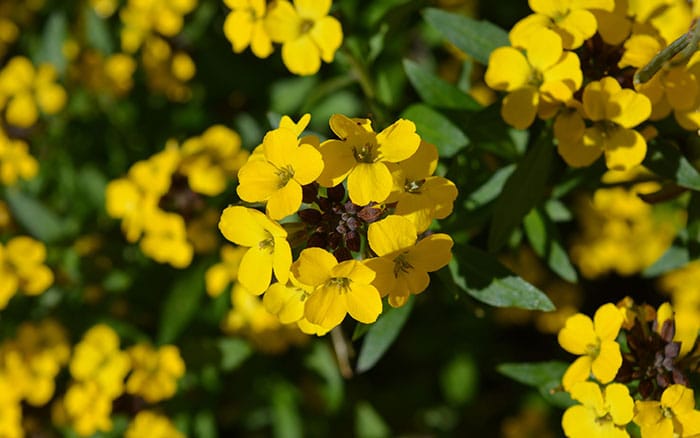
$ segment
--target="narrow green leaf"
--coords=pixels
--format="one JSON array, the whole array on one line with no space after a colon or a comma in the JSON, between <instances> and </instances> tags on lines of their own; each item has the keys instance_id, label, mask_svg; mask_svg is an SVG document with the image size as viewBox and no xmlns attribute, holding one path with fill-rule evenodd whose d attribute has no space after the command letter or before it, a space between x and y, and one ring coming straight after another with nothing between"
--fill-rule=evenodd
<instances>
[{"instance_id":1,"label":"narrow green leaf","mask_svg":"<svg viewBox=\"0 0 700 438\"><path fill-rule=\"evenodd\" d=\"M502 191L507 180L517 167L514 163L497 170L483 185L469 195L465 201L465 207L469 209L476 209L488 203L497 198Z\"/></svg>"},{"instance_id":2,"label":"narrow green leaf","mask_svg":"<svg viewBox=\"0 0 700 438\"><path fill-rule=\"evenodd\" d=\"M272 398L271 402L272 412L272 416L273 436L277 438L299 438L304 437L301 417L299 412L297 392L295 388L288 383L280 380L272 389Z\"/></svg>"},{"instance_id":3,"label":"narrow green leaf","mask_svg":"<svg viewBox=\"0 0 700 438\"><path fill-rule=\"evenodd\" d=\"M357 403L355 410L355 436L359 438L381 438L391 436L391 432L387 425L379 414L368 401L361 401Z\"/></svg>"},{"instance_id":4,"label":"narrow green leaf","mask_svg":"<svg viewBox=\"0 0 700 438\"><path fill-rule=\"evenodd\" d=\"M700 258L700 192L692 191L687 209L688 218L687 221L688 243L688 251L690 259L694 260Z\"/></svg>"},{"instance_id":5,"label":"narrow green leaf","mask_svg":"<svg viewBox=\"0 0 700 438\"><path fill-rule=\"evenodd\" d=\"M472 400L477 393L479 388L479 373L478 366L474 358L466 354L462 353L450 360L450 361L441 372L440 379L441 388L446 400L453 405L462 405Z\"/></svg>"},{"instance_id":6,"label":"narrow green leaf","mask_svg":"<svg viewBox=\"0 0 700 438\"><path fill-rule=\"evenodd\" d=\"M218 341L218 346L221 353L221 362L220 367L222 371L229 372L236 369L249 357L253 354L253 350L250 345L250 344L242 339L232 338L223 338Z\"/></svg>"},{"instance_id":7,"label":"narrow green leaf","mask_svg":"<svg viewBox=\"0 0 700 438\"><path fill-rule=\"evenodd\" d=\"M326 343L321 341L316 341L313 345L312 351L306 358L304 362L307 367L317 373L323 379L323 384L317 386L324 397L326 406L329 412L334 412L339 409L344 399L344 380L340 373L335 357Z\"/></svg>"},{"instance_id":8,"label":"narrow green leaf","mask_svg":"<svg viewBox=\"0 0 700 438\"><path fill-rule=\"evenodd\" d=\"M114 43L106 20L98 16L94 9L86 4L84 9L85 23L85 32L87 41L91 46L99 51L104 55L109 55L113 53L114 49Z\"/></svg>"},{"instance_id":9,"label":"narrow green leaf","mask_svg":"<svg viewBox=\"0 0 700 438\"><path fill-rule=\"evenodd\" d=\"M496 201L493 210L493 217L488 238L489 251L494 252L501 248L508 240L512 232L521 222L527 213L542 200L551 166L553 154L553 149L550 135L543 135L536 143L534 147L529 151L505 184L502 193Z\"/></svg>"},{"instance_id":10,"label":"narrow green leaf","mask_svg":"<svg viewBox=\"0 0 700 438\"><path fill-rule=\"evenodd\" d=\"M204 274L207 267L206 263L200 263L184 272L176 278L173 286L162 307L158 334L157 339L160 344L165 344L174 342L187 327L199 310L199 303L204 291Z\"/></svg>"},{"instance_id":11,"label":"narrow green leaf","mask_svg":"<svg viewBox=\"0 0 700 438\"><path fill-rule=\"evenodd\" d=\"M468 139L463 132L446 117L442 114L431 108L422 104L414 104L404 111L402 116L414 122L417 128L417 131L424 140L436 145L441 157L449 157L453 155L469 143Z\"/></svg>"},{"instance_id":12,"label":"narrow green leaf","mask_svg":"<svg viewBox=\"0 0 700 438\"><path fill-rule=\"evenodd\" d=\"M407 320L412 309L414 300L410 299L404 306L397 308L389 307L374 324L369 330L366 335L359 353L357 364L357 372L362 373L372 368L386 352L396 339Z\"/></svg>"},{"instance_id":13,"label":"narrow green leaf","mask_svg":"<svg viewBox=\"0 0 700 438\"><path fill-rule=\"evenodd\" d=\"M59 11L54 11L49 17L46 23L43 33L41 46L37 54L36 59L37 63L51 63L55 68L58 74L62 76L65 72L67 65L67 61L63 53L63 44L67 35L68 25L65 13Z\"/></svg>"},{"instance_id":14,"label":"narrow green leaf","mask_svg":"<svg viewBox=\"0 0 700 438\"><path fill-rule=\"evenodd\" d=\"M686 158L681 153L678 149L668 142L658 141L651 146L643 163L648 168L653 172L660 176L671 179L679 186L694 190L700 191L700 174Z\"/></svg>"},{"instance_id":15,"label":"narrow green leaf","mask_svg":"<svg viewBox=\"0 0 700 438\"><path fill-rule=\"evenodd\" d=\"M280 80L272 84L270 88L270 110L280 114L293 114L301 107L311 92L318 84L316 76L306 76L304 77L297 77Z\"/></svg>"},{"instance_id":16,"label":"narrow green leaf","mask_svg":"<svg viewBox=\"0 0 700 438\"><path fill-rule=\"evenodd\" d=\"M505 363L498 366L497 369L500 373L520 383L537 388L542 396L551 403L560 407L567 407L575 404L568 394L560 388L561 379L569 364L557 361L549 361L551 362L527 363Z\"/></svg>"},{"instance_id":17,"label":"narrow green leaf","mask_svg":"<svg viewBox=\"0 0 700 438\"><path fill-rule=\"evenodd\" d=\"M432 106L443 108L462 110L478 110L482 108L480 104L470 96L455 86L445 81L427 70L417 63L405 58L403 62L405 72L409 80L423 101Z\"/></svg>"},{"instance_id":18,"label":"narrow green leaf","mask_svg":"<svg viewBox=\"0 0 700 438\"><path fill-rule=\"evenodd\" d=\"M24 194L15 188L8 188L6 191L6 199L15 219L34 237L47 243L54 243L76 231L77 224L67 219L62 218L35 199Z\"/></svg>"},{"instance_id":19,"label":"narrow green leaf","mask_svg":"<svg viewBox=\"0 0 700 438\"><path fill-rule=\"evenodd\" d=\"M452 13L436 8L427 8L423 13L425 20L430 24L448 40L464 52L470 55L482 64L487 65L490 53L496 48L509 45L508 33L499 27L487 21L478 21L460 14Z\"/></svg>"},{"instance_id":20,"label":"narrow green leaf","mask_svg":"<svg viewBox=\"0 0 700 438\"><path fill-rule=\"evenodd\" d=\"M543 210L535 208L531 210L529 214L525 217L524 226L527 237L530 242L533 249L537 255L544 259L549 267L562 278L574 284L577 280L577 273L570 261L567 253L562 244L560 235L556 226Z\"/></svg>"},{"instance_id":21,"label":"narrow green leaf","mask_svg":"<svg viewBox=\"0 0 700 438\"><path fill-rule=\"evenodd\" d=\"M689 263L691 259L689 253L687 245L682 242L675 242L655 263L642 272L642 276L645 278L654 278L672 270L677 269Z\"/></svg>"},{"instance_id":22,"label":"narrow green leaf","mask_svg":"<svg viewBox=\"0 0 700 438\"><path fill-rule=\"evenodd\" d=\"M543 292L510 271L491 255L468 245L463 245L453 250L455 256L449 266L455 284L477 300L496 307L515 307L533 310L551 311L555 308L551 301Z\"/></svg>"},{"instance_id":23,"label":"narrow green leaf","mask_svg":"<svg viewBox=\"0 0 700 438\"><path fill-rule=\"evenodd\" d=\"M212 411L208 410L203 410L196 413L193 420L194 437L199 438L217 438L218 436L216 418Z\"/></svg>"}]
</instances>

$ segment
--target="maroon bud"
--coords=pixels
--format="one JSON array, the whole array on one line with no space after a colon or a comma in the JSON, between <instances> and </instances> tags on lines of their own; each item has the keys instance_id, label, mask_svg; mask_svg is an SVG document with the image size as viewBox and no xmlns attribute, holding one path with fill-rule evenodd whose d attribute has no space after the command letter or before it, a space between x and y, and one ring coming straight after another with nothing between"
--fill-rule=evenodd
<instances>
[{"instance_id":1,"label":"maroon bud","mask_svg":"<svg viewBox=\"0 0 700 438\"><path fill-rule=\"evenodd\" d=\"M643 379L645 380L641 380L639 386L638 385L638 390L643 399L647 399L652 395L654 388L654 386L652 382L648 379Z\"/></svg>"},{"instance_id":2,"label":"maroon bud","mask_svg":"<svg viewBox=\"0 0 700 438\"><path fill-rule=\"evenodd\" d=\"M675 368L672 370L672 374L674 383L689 386L689 379L679 370Z\"/></svg>"},{"instance_id":3,"label":"maroon bud","mask_svg":"<svg viewBox=\"0 0 700 438\"><path fill-rule=\"evenodd\" d=\"M660 373L656 375L656 379L657 385L661 388L667 388L671 383L670 379L666 374L662 374Z\"/></svg>"},{"instance_id":4,"label":"maroon bud","mask_svg":"<svg viewBox=\"0 0 700 438\"><path fill-rule=\"evenodd\" d=\"M318 225L321 221L322 216L320 211L313 209L305 209L298 212L298 214L302 221L308 224L313 225Z\"/></svg>"},{"instance_id":5,"label":"maroon bud","mask_svg":"<svg viewBox=\"0 0 700 438\"><path fill-rule=\"evenodd\" d=\"M679 356L680 349L681 346L679 342L671 342L664 347L664 355L668 358L673 359Z\"/></svg>"},{"instance_id":6,"label":"maroon bud","mask_svg":"<svg viewBox=\"0 0 700 438\"><path fill-rule=\"evenodd\" d=\"M360 237L358 233L354 231L349 231L345 236L345 244L349 250L356 252L360 251L361 247L361 241Z\"/></svg>"},{"instance_id":7,"label":"maroon bud","mask_svg":"<svg viewBox=\"0 0 700 438\"><path fill-rule=\"evenodd\" d=\"M340 184L333 187L327 188L327 196L330 201L335 202L341 202L345 196L345 190L342 184Z\"/></svg>"},{"instance_id":8,"label":"maroon bud","mask_svg":"<svg viewBox=\"0 0 700 438\"><path fill-rule=\"evenodd\" d=\"M332 207L331 203L327 198L319 197L316 201L317 204L322 211L326 212L330 212Z\"/></svg>"},{"instance_id":9,"label":"maroon bud","mask_svg":"<svg viewBox=\"0 0 700 438\"><path fill-rule=\"evenodd\" d=\"M343 235L347 233L349 230L343 223L339 223L335 228L337 232Z\"/></svg>"},{"instance_id":10,"label":"maroon bud","mask_svg":"<svg viewBox=\"0 0 700 438\"><path fill-rule=\"evenodd\" d=\"M329 248L334 249L338 248L342 240L342 235L336 232L332 232L328 234L328 239L327 243Z\"/></svg>"},{"instance_id":11,"label":"maroon bud","mask_svg":"<svg viewBox=\"0 0 700 438\"><path fill-rule=\"evenodd\" d=\"M347 219L346 224L349 229L354 231L355 230L361 226L360 222L356 218L351 216Z\"/></svg>"},{"instance_id":12,"label":"maroon bud","mask_svg":"<svg viewBox=\"0 0 700 438\"><path fill-rule=\"evenodd\" d=\"M347 260L351 260L352 259L352 255L348 249L344 247L341 247L337 249L333 253L339 263Z\"/></svg>"},{"instance_id":13,"label":"maroon bud","mask_svg":"<svg viewBox=\"0 0 700 438\"><path fill-rule=\"evenodd\" d=\"M383 213L381 209L369 206L365 206L356 214L360 219L367 223L371 223L379 219Z\"/></svg>"},{"instance_id":14,"label":"maroon bud","mask_svg":"<svg viewBox=\"0 0 700 438\"><path fill-rule=\"evenodd\" d=\"M668 343L672 342L673 338L675 334L675 324L674 320L671 319L664 321L660 334L663 340Z\"/></svg>"},{"instance_id":15,"label":"maroon bud","mask_svg":"<svg viewBox=\"0 0 700 438\"><path fill-rule=\"evenodd\" d=\"M359 209L359 206L358 206L351 201L347 201L344 206L346 212L350 214L356 214Z\"/></svg>"},{"instance_id":16,"label":"maroon bud","mask_svg":"<svg viewBox=\"0 0 700 438\"><path fill-rule=\"evenodd\" d=\"M325 248L327 243L325 236L325 234L322 234L317 232L312 234L309 238L307 242L307 247L311 248L312 247Z\"/></svg>"},{"instance_id":17,"label":"maroon bud","mask_svg":"<svg viewBox=\"0 0 700 438\"><path fill-rule=\"evenodd\" d=\"M302 202L309 204L316 202L318 193L318 189L319 185L315 182L302 186Z\"/></svg>"}]
</instances>

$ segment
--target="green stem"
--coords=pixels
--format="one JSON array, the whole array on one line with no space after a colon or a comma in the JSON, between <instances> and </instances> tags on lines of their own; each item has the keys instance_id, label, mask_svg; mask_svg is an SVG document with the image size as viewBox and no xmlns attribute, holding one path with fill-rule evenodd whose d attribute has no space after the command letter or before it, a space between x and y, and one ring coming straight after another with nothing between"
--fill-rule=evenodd
<instances>
[{"instance_id":1,"label":"green stem","mask_svg":"<svg viewBox=\"0 0 700 438\"><path fill-rule=\"evenodd\" d=\"M693 27L693 28L678 38L652 58L649 63L637 71L634 76L634 84L637 85L647 82L669 61L680 52L682 60L687 60L698 48L698 44L700 41L700 19Z\"/></svg>"}]
</instances>

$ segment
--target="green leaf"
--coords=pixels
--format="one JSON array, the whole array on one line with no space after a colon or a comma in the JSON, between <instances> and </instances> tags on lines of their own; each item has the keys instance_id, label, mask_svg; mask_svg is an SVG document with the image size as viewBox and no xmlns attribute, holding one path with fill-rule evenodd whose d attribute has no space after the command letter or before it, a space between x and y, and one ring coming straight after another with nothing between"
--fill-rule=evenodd
<instances>
[{"instance_id":1,"label":"green leaf","mask_svg":"<svg viewBox=\"0 0 700 438\"><path fill-rule=\"evenodd\" d=\"M693 260L700 258L700 192L693 191L691 194L687 210L688 217L687 221L688 243L688 250L689 258Z\"/></svg>"},{"instance_id":2,"label":"green leaf","mask_svg":"<svg viewBox=\"0 0 700 438\"><path fill-rule=\"evenodd\" d=\"M673 180L680 186L693 190L700 191L700 174L686 158L681 153L678 149L668 142L662 141L658 141L653 143L648 152L643 164L653 172L660 176Z\"/></svg>"},{"instance_id":3,"label":"green leaf","mask_svg":"<svg viewBox=\"0 0 700 438\"><path fill-rule=\"evenodd\" d=\"M217 438L218 436L216 418L212 411L208 410L203 410L196 413L193 420L193 425L194 437L199 438Z\"/></svg>"},{"instance_id":4,"label":"green leaf","mask_svg":"<svg viewBox=\"0 0 700 438\"><path fill-rule=\"evenodd\" d=\"M542 396L551 403L557 406L564 408L575 404L568 394L560 388L561 379L569 364L557 361L549 361L551 362L527 363L505 363L498 366L497 369L500 373L520 383L537 388Z\"/></svg>"},{"instance_id":5,"label":"green leaf","mask_svg":"<svg viewBox=\"0 0 700 438\"><path fill-rule=\"evenodd\" d=\"M477 300L496 307L515 307L533 310L550 311L556 309L549 298L543 292L510 271L491 255L468 245L463 245L453 250L455 256L448 266L455 284Z\"/></svg>"},{"instance_id":6,"label":"green leaf","mask_svg":"<svg viewBox=\"0 0 700 438\"><path fill-rule=\"evenodd\" d=\"M157 339L159 344L166 344L174 342L187 327L199 310L199 303L204 291L204 274L207 267L207 263L200 263L184 272L176 278L174 285L163 303Z\"/></svg>"},{"instance_id":7,"label":"green leaf","mask_svg":"<svg viewBox=\"0 0 700 438\"><path fill-rule=\"evenodd\" d=\"M536 143L534 147L529 151L505 184L502 193L496 201L494 206L492 220L488 238L488 246L491 253L499 250L508 240L512 232L521 222L527 213L542 200L550 171L553 155L553 148L550 135L543 135Z\"/></svg>"},{"instance_id":8,"label":"green leaf","mask_svg":"<svg viewBox=\"0 0 700 438\"><path fill-rule=\"evenodd\" d=\"M423 13L425 20L459 49L475 58L481 64L488 65L490 53L496 48L509 45L508 33L499 27L487 21L478 21L460 14L452 13L437 8L427 8Z\"/></svg>"},{"instance_id":9,"label":"green leaf","mask_svg":"<svg viewBox=\"0 0 700 438\"><path fill-rule=\"evenodd\" d=\"M301 107L313 89L317 86L318 82L316 76L306 76L280 80L272 84L270 88L270 110L280 114L293 114Z\"/></svg>"},{"instance_id":10,"label":"green leaf","mask_svg":"<svg viewBox=\"0 0 700 438\"><path fill-rule=\"evenodd\" d=\"M280 380L272 389L272 398L271 402L272 416L273 436L277 438L299 438L304 437L301 418L298 407L298 398L296 389L288 383Z\"/></svg>"},{"instance_id":11,"label":"green leaf","mask_svg":"<svg viewBox=\"0 0 700 438\"><path fill-rule=\"evenodd\" d=\"M536 254L544 259L549 267L562 278L574 284L577 280L577 273L570 261L567 253L562 244L560 235L555 224L543 210L539 209L532 209L529 214L525 217L524 226L526 234Z\"/></svg>"},{"instance_id":12,"label":"green leaf","mask_svg":"<svg viewBox=\"0 0 700 438\"><path fill-rule=\"evenodd\" d=\"M15 219L34 237L48 244L57 242L66 237L76 232L77 227L77 223L69 219L62 218L35 199L24 194L15 188L8 188L6 191L6 199Z\"/></svg>"},{"instance_id":13,"label":"green leaf","mask_svg":"<svg viewBox=\"0 0 700 438\"><path fill-rule=\"evenodd\" d=\"M446 400L454 405L461 405L471 401L478 392L479 382L479 373L477 364L473 357L462 353L453 358L442 371L440 377L441 388Z\"/></svg>"},{"instance_id":14,"label":"green leaf","mask_svg":"<svg viewBox=\"0 0 700 438\"><path fill-rule=\"evenodd\" d=\"M65 14L59 11L54 11L49 17L46 23L42 38L41 46L37 54L36 59L37 63L51 63L61 77L64 74L67 67L67 61L63 53L63 45L67 34L68 24Z\"/></svg>"},{"instance_id":15,"label":"green leaf","mask_svg":"<svg viewBox=\"0 0 700 438\"><path fill-rule=\"evenodd\" d=\"M357 403L355 410L355 436L359 438L381 438L391 436L391 432L385 422L368 401L361 401Z\"/></svg>"},{"instance_id":16,"label":"green leaf","mask_svg":"<svg viewBox=\"0 0 700 438\"><path fill-rule=\"evenodd\" d=\"M359 354L356 368L358 373L362 373L372 368L386 352L396 339L407 320L413 306L413 299L410 299L404 306L397 308L389 307L372 326L367 333L365 337Z\"/></svg>"},{"instance_id":17,"label":"green leaf","mask_svg":"<svg viewBox=\"0 0 700 438\"><path fill-rule=\"evenodd\" d=\"M306 358L304 362L307 367L317 373L323 380L323 384L319 388L325 400L325 405L330 412L336 411L341 405L344 399L344 381L339 370L336 359L326 342L316 341L313 345L312 351Z\"/></svg>"},{"instance_id":18,"label":"green leaf","mask_svg":"<svg viewBox=\"0 0 700 438\"><path fill-rule=\"evenodd\" d=\"M218 346L221 353L221 371L230 372L236 369L248 358L253 354L253 350L248 342L244 341L243 339L231 338L223 338L218 341Z\"/></svg>"},{"instance_id":19,"label":"green leaf","mask_svg":"<svg viewBox=\"0 0 700 438\"><path fill-rule=\"evenodd\" d=\"M682 267L689 263L691 259L689 253L687 245L682 242L675 242L655 263L642 272L642 276L646 278L655 278L665 273Z\"/></svg>"},{"instance_id":20,"label":"green leaf","mask_svg":"<svg viewBox=\"0 0 700 438\"><path fill-rule=\"evenodd\" d=\"M402 116L414 122L416 126L418 134L426 141L436 145L441 157L449 157L453 155L469 143L468 139L463 132L446 117L440 113L425 105L421 104L414 104L404 111Z\"/></svg>"},{"instance_id":21,"label":"green leaf","mask_svg":"<svg viewBox=\"0 0 700 438\"><path fill-rule=\"evenodd\" d=\"M109 55L113 53L114 49L114 45L110 31L106 20L98 16L94 9L86 4L84 9L85 23L85 32L87 41L91 47L95 48L104 55Z\"/></svg>"},{"instance_id":22,"label":"green leaf","mask_svg":"<svg viewBox=\"0 0 700 438\"><path fill-rule=\"evenodd\" d=\"M497 198L502 191L507 180L516 168L516 164L512 164L499 169L480 187L469 195L465 201L465 207L469 209L476 209L488 203Z\"/></svg>"},{"instance_id":23,"label":"green leaf","mask_svg":"<svg viewBox=\"0 0 700 438\"><path fill-rule=\"evenodd\" d=\"M403 62L405 71L411 83L424 102L432 106L443 108L462 110L478 110L483 107L470 96L455 86L447 82L425 69L417 63L405 58Z\"/></svg>"}]
</instances>

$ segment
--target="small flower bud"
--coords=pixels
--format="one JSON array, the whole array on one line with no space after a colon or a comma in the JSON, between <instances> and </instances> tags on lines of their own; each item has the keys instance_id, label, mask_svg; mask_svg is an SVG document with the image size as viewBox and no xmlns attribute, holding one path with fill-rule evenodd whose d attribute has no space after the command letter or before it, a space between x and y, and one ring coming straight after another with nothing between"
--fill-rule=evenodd
<instances>
[{"instance_id":1,"label":"small flower bud","mask_svg":"<svg viewBox=\"0 0 700 438\"><path fill-rule=\"evenodd\" d=\"M312 247L325 248L327 243L325 236L325 235L317 232L312 234L309 238L307 242L307 247L311 248Z\"/></svg>"},{"instance_id":2,"label":"small flower bud","mask_svg":"<svg viewBox=\"0 0 700 438\"><path fill-rule=\"evenodd\" d=\"M342 184L340 184L333 187L327 188L327 196L330 201L335 202L341 202L345 196L345 190Z\"/></svg>"},{"instance_id":3,"label":"small flower bud","mask_svg":"<svg viewBox=\"0 0 700 438\"><path fill-rule=\"evenodd\" d=\"M356 215L365 222L370 223L374 222L380 218L383 213L381 209L371 206L366 206L361 209Z\"/></svg>"},{"instance_id":4,"label":"small flower bud","mask_svg":"<svg viewBox=\"0 0 700 438\"><path fill-rule=\"evenodd\" d=\"M352 251L356 252L360 251L361 247L361 241L360 237L358 233L354 231L349 231L345 236L345 243L348 249Z\"/></svg>"},{"instance_id":5,"label":"small flower bud","mask_svg":"<svg viewBox=\"0 0 700 438\"><path fill-rule=\"evenodd\" d=\"M320 211L313 209L305 209L298 212L298 214L302 221L308 224L313 225L318 225L321 221L322 216Z\"/></svg>"},{"instance_id":6,"label":"small flower bud","mask_svg":"<svg viewBox=\"0 0 700 438\"><path fill-rule=\"evenodd\" d=\"M352 259L352 255L348 249L344 247L341 247L337 249L333 253L336 258L338 262L340 262Z\"/></svg>"},{"instance_id":7,"label":"small flower bud","mask_svg":"<svg viewBox=\"0 0 700 438\"><path fill-rule=\"evenodd\" d=\"M309 204L316 202L318 193L318 189L319 185L315 182L302 186L302 202Z\"/></svg>"},{"instance_id":8,"label":"small flower bud","mask_svg":"<svg viewBox=\"0 0 700 438\"><path fill-rule=\"evenodd\" d=\"M329 248L334 249L338 248L342 240L342 235L336 232L331 232L328 234L328 238L327 243Z\"/></svg>"}]
</instances>

